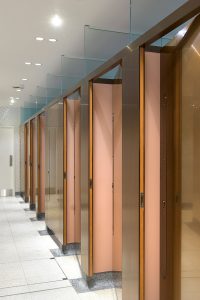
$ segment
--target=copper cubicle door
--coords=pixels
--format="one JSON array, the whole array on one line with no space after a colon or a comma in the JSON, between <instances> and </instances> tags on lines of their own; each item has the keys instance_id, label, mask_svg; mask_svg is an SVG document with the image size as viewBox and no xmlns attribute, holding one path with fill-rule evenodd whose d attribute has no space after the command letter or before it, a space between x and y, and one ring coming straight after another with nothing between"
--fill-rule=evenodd
<instances>
[{"instance_id":1,"label":"copper cubicle door","mask_svg":"<svg viewBox=\"0 0 200 300\"><path fill-rule=\"evenodd\" d=\"M66 244L75 244L79 247L81 237L80 226L81 228L80 193L80 96L78 92L71 95L64 100L64 202L65 206L64 211L64 221L66 232L64 231L65 236Z\"/></svg>"},{"instance_id":2,"label":"copper cubicle door","mask_svg":"<svg viewBox=\"0 0 200 300\"><path fill-rule=\"evenodd\" d=\"M24 197L25 195L25 145L24 147L25 141L25 135L24 130L25 132L25 127L26 126L22 125L20 127L20 193L21 197Z\"/></svg>"},{"instance_id":3,"label":"copper cubicle door","mask_svg":"<svg viewBox=\"0 0 200 300\"><path fill-rule=\"evenodd\" d=\"M144 236L143 249L141 249L141 253L143 261L143 279L141 276L141 281L143 281L143 286L141 292L144 300L160 300L160 133L160 57L160 53L146 51L143 55L144 64L143 66L145 71L144 76L144 84L145 88L144 93L144 100L143 107L139 107L144 113L143 127L144 151L144 166L143 164L144 172L144 184L145 206L143 202L142 204L145 207L143 224L144 230Z\"/></svg>"},{"instance_id":4,"label":"copper cubicle door","mask_svg":"<svg viewBox=\"0 0 200 300\"><path fill-rule=\"evenodd\" d=\"M45 215L45 114L43 113L44 114L40 114L37 118L37 169L37 179L38 193L37 197L36 208L37 218L39 219L43 219Z\"/></svg>"},{"instance_id":5,"label":"copper cubicle door","mask_svg":"<svg viewBox=\"0 0 200 300\"><path fill-rule=\"evenodd\" d=\"M36 209L35 208L37 193L37 121L35 118L30 121L30 209L32 210Z\"/></svg>"},{"instance_id":6,"label":"copper cubicle door","mask_svg":"<svg viewBox=\"0 0 200 300\"><path fill-rule=\"evenodd\" d=\"M29 161L30 163L29 145L30 141L29 140L29 123L26 123L24 126L24 164L25 182L25 202L29 202L30 190L30 168Z\"/></svg>"},{"instance_id":7,"label":"copper cubicle door","mask_svg":"<svg viewBox=\"0 0 200 300\"><path fill-rule=\"evenodd\" d=\"M122 84L115 80L105 80L101 83L94 83L93 86L93 274L98 273L115 271L122 272L122 120L121 116L122 112ZM106 244L106 248L101 246Z\"/></svg>"},{"instance_id":8,"label":"copper cubicle door","mask_svg":"<svg viewBox=\"0 0 200 300\"><path fill-rule=\"evenodd\" d=\"M45 215L46 223L48 227L55 235L55 237L60 245L63 246L63 185L63 101L60 101L47 108L45 114L46 118L45 123L45 134L46 138L45 145L45 161L46 169L45 192L46 192L45 199Z\"/></svg>"}]
</instances>

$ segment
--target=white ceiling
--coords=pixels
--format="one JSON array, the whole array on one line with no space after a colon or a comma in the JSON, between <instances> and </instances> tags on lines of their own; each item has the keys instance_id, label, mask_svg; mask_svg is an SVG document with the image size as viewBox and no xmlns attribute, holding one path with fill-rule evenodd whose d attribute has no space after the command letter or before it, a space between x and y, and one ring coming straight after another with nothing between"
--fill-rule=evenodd
<instances>
[{"instance_id":1,"label":"white ceiling","mask_svg":"<svg viewBox=\"0 0 200 300\"><path fill-rule=\"evenodd\" d=\"M9 104L9 97L21 97L16 105L23 106L23 101L28 99L30 95L34 94L37 86L45 86L46 78L47 73L59 74L60 59L61 55L72 57L84 57L84 25L87 24L96 27L120 31L128 32L130 27L130 13L129 8L131 0L26 0L0 0L0 37L1 41L0 52L0 105L5 106ZM183 3L183 0L133 0L133 14L134 19L133 26L137 32L142 32ZM54 28L50 23L50 18L55 14L60 15L64 22L62 28ZM38 42L34 39L37 35L46 38L55 38L59 41L55 43L50 43L46 41ZM25 65L25 61L38 62L44 64L40 67L30 66ZM16 92L11 86L24 84L24 91L20 92ZM21 78L28 78L28 82L22 82Z\"/></svg>"}]
</instances>

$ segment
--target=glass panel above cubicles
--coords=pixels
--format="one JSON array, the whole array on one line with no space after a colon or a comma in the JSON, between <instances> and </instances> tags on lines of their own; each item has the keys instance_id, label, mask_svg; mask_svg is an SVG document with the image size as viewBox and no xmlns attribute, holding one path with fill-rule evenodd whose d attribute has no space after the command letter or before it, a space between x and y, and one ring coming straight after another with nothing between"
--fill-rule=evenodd
<instances>
[{"instance_id":1,"label":"glass panel above cubicles","mask_svg":"<svg viewBox=\"0 0 200 300\"><path fill-rule=\"evenodd\" d=\"M74 86L82 79L101 65L104 61L104 60L87 59L83 58L71 58L63 56L62 55L61 62L61 68L62 80L61 78L62 84L62 95L64 95L66 91Z\"/></svg>"},{"instance_id":2,"label":"glass panel above cubicles","mask_svg":"<svg viewBox=\"0 0 200 300\"><path fill-rule=\"evenodd\" d=\"M28 100L23 102L25 103L24 104L22 108L21 109L21 123L23 123L27 120L33 115L37 112L37 98L34 96L30 96Z\"/></svg>"},{"instance_id":3,"label":"glass panel above cubicles","mask_svg":"<svg viewBox=\"0 0 200 300\"><path fill-rule=\"evenodd\" d=\"M53 100L62 96L62 78L61 74L56 75L52 74L47 74L46 81L46 90L47 104L51 102Z\"/></svg>"},{"instance_id":4,"label":"glass panel above cubicles","mask_svg":"<svg viewBox=\"0 0 200 300\"><path fill-rule=\"evenodd\" d=\"M36 96L36 109L38 113L43 107L45 107L47 104L47 89L43 87L39 86L37 87Z\"/></svg>"},{"instance_id":5,"label":"glass panel above cubicles","mask_svg":"<svg viewBox=\"0 0 200 300\"><path fill-rule=\"evenodd\" d=\"M84 31L84 48L85 56L86 58L101 59L106 60L110 58L121 50L127 45L134 41L139 35L136 33L129 33L121 32L106 30L99 29L88 26L85 26Z\"/></svg>"},{"instance_id":6,"label":"glass panel above cubicles","mask_svg":"<svg viewBox=\"0 0 200 300\"><path fill-rule=\"evenodd\" d=\"M133 33L142 34L148 30L166 17L171 13L182 5L188 1L184 0L176 0L178 1L171 0L165 1L167 0L151 0L145 1L147 0L130 0L130 22L131 22L130 26L131 30L129 30Z\"/></svg>"}]
</instances>

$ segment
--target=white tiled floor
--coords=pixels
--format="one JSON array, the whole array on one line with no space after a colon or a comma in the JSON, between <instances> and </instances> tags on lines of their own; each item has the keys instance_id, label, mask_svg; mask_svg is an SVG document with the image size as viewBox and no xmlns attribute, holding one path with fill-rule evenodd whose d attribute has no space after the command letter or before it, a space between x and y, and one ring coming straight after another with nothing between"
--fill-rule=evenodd
<instances>
[{"instance_id":1,"label":"white tiled floor","mask_svg":"<svg viewBox=\"0 0 200 300\"><path fill-rule=\"evenodd\" d=\"M11 197L7 198L0 198L0 296L2 299L17 300L56 300L68 300L116 300L121 299L121 290L110 289L92 292L77 294L68 279L76 279L81 277L81 274L76 256L65 256L54 259L52 254L49 250L58 248L50 236L39 236L38 230L46 230L45 221L37 221L31 222L30 218L35 217L35 212L31 211L24 211L25 208L28 208L28 204L23 203L19 203L22 199L20 198Z\"/></svg>"}]
</instances>

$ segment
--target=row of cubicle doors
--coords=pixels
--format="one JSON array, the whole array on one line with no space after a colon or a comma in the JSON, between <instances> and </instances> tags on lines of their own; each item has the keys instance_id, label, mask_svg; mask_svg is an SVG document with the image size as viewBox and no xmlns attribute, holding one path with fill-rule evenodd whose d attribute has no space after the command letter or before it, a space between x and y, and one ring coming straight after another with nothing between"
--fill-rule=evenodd
<instances>
[{"instance_id":1,"label":"row of cubicle doors","mask_svg":"<svg viewBox=\"0 0 200 300\"><path fill-rule=\"evenodd\" d=\"M136 67L130 61L135 53L129 55L129 60L123 59L112 69L90 80L89 84L85 82L67 97L54 103L46 108L44 112L25 124L25 197L30 200L30 208L35 206L39 217L45 215L46 225L54 234L58 243L65 251L81 249L81 266L83 273L90 277L100 273L115 272L122 273L122 300L142 299L149 300L172 299L176 300L187 299L191 293L199 295L197 280L199 272L198 245L200 241L198 232L199 212L198 184L199 164L194 162L194 155L198 156L199 142L198 136L199 116L199 90L198 75L200 70L199 53L196 47L199 40L198 22L189 32L188 36L178 48L172 51L159 50L154 47L150 50L139 49L138 76L139 97L134 98L134 83L128 76L135 75ZM196 259L191 265L187 265L187 260Z\"/></svg>"}]
</instances>

